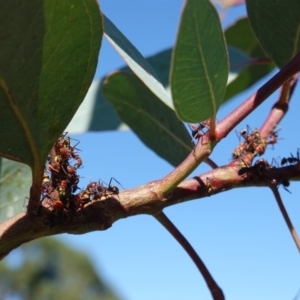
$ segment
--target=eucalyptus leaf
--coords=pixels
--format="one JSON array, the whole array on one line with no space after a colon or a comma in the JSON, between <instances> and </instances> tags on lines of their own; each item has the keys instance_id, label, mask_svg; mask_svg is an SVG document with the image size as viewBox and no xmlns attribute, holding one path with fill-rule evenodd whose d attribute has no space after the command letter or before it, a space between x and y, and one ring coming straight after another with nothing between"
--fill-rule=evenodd
<instances>
[{"instance_id":1,"label":"eucalyptus leaf","mask_svg":"<svg viewBox=\"0 0 300 300\"><path fill-rule=\"evenodd\" d=\"M70 133L82 133L88 131L122 130L128 129L128 126L121 120L113 107L105 98L102 94L101 89L103 78L93 82L84 100L79 109L66 129ZM147 61L161 80L160 81L168 92L169 86L169 78L172 50L174 49L170 48L159 52L146 58ZM230 62L230 72L238 75L239 77L240 72L248 68L248 64L252 62L252 57L243 51L232 46L228 46ZM119 70L121 71L132 72L130 68L125 66ZM241 22L239 21L238 27L241 27ZM253 39L255 40L253 33L252 35Z\"/></svg>"},{"instance_id":2,"label":"eucalyptus leaf","mask_svg":"<svg viewBox=\"0 0 300 300\"><path fill-rule=\"evenodd\" d=\"M228 76L229 69L228 56L223 33L218 14L209 0L187 0L184 7L182 15L176 43L173 52L171 72L171 88L174 106L179 117L186 122L199 122L215 115L223 100Z\"/></svg>"},{"instance_id":3,"label":"eucalyptus leaf","mask_svg":"<svg viewBox=\"0 0 300 300\"><path fill-rule=\"evenodd\" d=\"M27 203L29 195L29 190L32 182L31 175L31 171L29 166L12 161L4 158L0 158L1 165L0 180L0 197L1 201L0 206L0 223L10 218L15 216L25 210Z\"/></svg>"},{"instance_id":4,"label":"eucalyptus leaf","mask_svg":"<svg viewBox=\"0 0 300 300\"><path fill-rule=\"evenodd\" d=\"M0 155L30 165L36 178L43 172L44 163L49 150L57 138L66 127L82 101L89 87L95 72L101 41L102 31L102 19L97 2L93 0L82 0L74 2L70 0L58 1L18 0L14 1L2 0L0 6L0 38L1 42L0 57Z\"/></svg>"},{"instance_id":5,"label":"eucalyptus leaf","mask_svg":"<svg viewBox=\"0 0 300 300\"><path fill-rule=\"evenodd\" d=\"M122 130L128 129L128 126L120 119L112 105L106 100L102 94L101 88L103 79L100 79L93 82L84 100L79 109L66 129L70 133L82 133L88 131ZM155 72L159 77L167 92L169 89L169 76L171 60L172 48L169 48L146 58L147 62L151 65ZM230 68L230 72L239 72L249 64L252 60L252 58L243 52L231 46L229 48ZM129 67L124 66L120 71L132 72Z\"/></svg>"},{"instance_id":6,"label":"eucalyptus leaf","mask_svg":"<svg viewBox=\"0 0 300 300\"><path fill-rule=\"evenodd\" d=\"M249 23L248 18L243 18L234 23L233 25L226 29L225 34L226 41L229 49L233 47L241 51L253 59L254 63L255 64L251 64L246 68L235 74L235 79L228 84L226 89L225 98L224 100L228 100L234 96L244 91L252 86L261 79L271 72L274 68L274 64L268 61L267 57L265 53L259 44L258 41L253 33ZM260 64L255 63L255 60L265 60L264 64L260 63ZM229 71L232 72L232 66Z\"/></svg>"},{"instance_id":7,"label":"eucalyptus leaf","mask_svg":"<svg viewBox=\"0 0 300 300\"><path fill-rule=\"evenodd\" d=\"M88 131L122 130L128 129L128 127L119 117L111 103L104 98L101 89L103 78L93 82L84 100L79 109L66 129L70 133L82 133ZM168 88L169 82L169 73L172 49L167 49L146 58L148 62L159 76L164 87ZM130 68L125 66L119 70L121 71L132 72Z\"/></svg>"},{"instance_id":8,"label":"eucalyptus leaf","mask_svg":"<svg viewBox=\"0 0 300 300\"><path fill-rule=\"evenodd\" d=\"M230 66L230 72L238 73L253 63L254 59L242 51L234 47L230 46L228 46L228 50Z\"/></svg>"},{"instance_id":9,"label":"eucalyptus leaf","mask_svg":"<svg viewBox=\"0 0 300 300\"><path fill-rule=\"evenodd\" d=\"M102 94L101 87L102 83L102 79L93 82L83 102L66 129L68 133L76 134L83 133L89 131L95 131L118 130L125 130L129 128L119 117L112 105L106 100Z\"/></svg>"},{"instance_id":10,"label":"eucalyptus leaf","mask_svg":"<svg viewBox=\"0 0 300 300\"><path fill-rule=\"evenodd\" d=\"M263 49L274 62L277 66L281 68L287 64L300 50L300 1L298 0L276 0L269 2L270 1L252 0L247 0L246 3L248 16L253 30Z\"/></svg>"},{"instance_id":11,"label":"eucalyptus leaf","mask_svg":"<svg viewBox=\"0 0 300 300\"><path fill-rule=\"evenodd\" d=\"M108 40L115 49L121 56L132 70L144 83L158 98L170 107L173 108L171 99L169 95L165 90L158 76L155 72L151 66L138 50L132 44L119 30L105 15L103 15L104 21L104 25L105 35Z\"/></svg>"},{"instance_id":12,"label":"eucalyptus leaf","mask_svg":"<svg viewBox=\"0 0 300 300\"><path fill-rule=\"evenodd\" d=\"M174 111L157 98L135 75L123 72L117 72L107 77L103 85L103 91L104 95L114 106L120 117L138 136L146 145L167 161L176 166L184 160L192 149L191 138L182 122L177 117Z\"/></svg>"}]
</instances>

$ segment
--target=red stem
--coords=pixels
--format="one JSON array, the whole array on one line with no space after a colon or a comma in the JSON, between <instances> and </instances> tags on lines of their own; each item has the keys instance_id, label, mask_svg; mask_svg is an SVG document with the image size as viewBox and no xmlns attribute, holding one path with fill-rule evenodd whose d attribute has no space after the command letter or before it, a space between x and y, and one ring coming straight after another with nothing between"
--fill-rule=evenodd
<instances>
[{"instance_id":1,"label":"red stem","mask_svg":"<svg viewBox=\"0 0 300 300\"><path fill-rule=\"evenodd\" d=\"M273 77L237 108L220 122L216 125L217 137L218 139L222 139L239 123L246 117L255 109L275 91L287 81L292 76L300 71L300 52L294 58Z\"/></svg>"},{"instance_id":2,"label":"red stem","mask_svg":"<svg viewBox=\"0 0 300 300\"><path fill-rule=\"evenodd\" d=\"M169 232L178 242L184 249L193 261L202 275L211 293L214 300L225 300L225 298L221 288L217 284L203 262L189 242L187 240L163 212L160 213L153 216L169 231Z\"/></svg>"}]
</instances>

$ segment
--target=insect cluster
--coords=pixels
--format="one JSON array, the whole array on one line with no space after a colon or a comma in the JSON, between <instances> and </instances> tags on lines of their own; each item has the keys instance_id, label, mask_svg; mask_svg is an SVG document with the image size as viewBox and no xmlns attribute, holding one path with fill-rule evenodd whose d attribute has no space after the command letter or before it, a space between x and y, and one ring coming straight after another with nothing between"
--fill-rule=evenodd
<instances>
[{"instance_id":1,"label":"insect cluster","mask_svg":"<svg viewBox=\"0 0 300 300\"><path fill-rule=\"evenodd\" d=\"M268 163L265 159L260 159L256 161L253 166L249 167L245 167L241 168L238 172L238 175L243 176L241 175L247 174L248 179L250 177L255 181L256 181L263 176L266 170L272 168L273 166Z\"/></svg>"},{"instance_id":2,"label":"insect cluster","mask_svg":"<svg viewBox=\"0 0 300 300\"><path fill-rule=\"evenodd\" d=\"M264 159L260 159L255 162L253 166L241 168L238 172L238 175L243 176L245 176L248 180L250 179L254 181L258 181L260 179L264 177L266 177L266 171L272 168L276 168L276 167L270 164ZM286 179L284 179L284 178L280 180L276 179L272 179L268 178L271 184L278 187L278 186L282 184L283 188L290 193L290 192L287 188L290 184L290 182Z\"/></svg>"},{"instance_id":3,"label":"insect cluster","mask_svg":"<svg viewBox=\"0 0 300 300\"><path fill-rule=\"evenodd\" d=\"M246 154L252 154L253 158L255 156L259 156L263 155L268 144L269 145L273 145L278 142L277 141L278 135L278 131L272 131L267 138L268 139L265 139L260 136L260 132L256 129L250 133L248 131L250 130L243 129L240 133L244 140L240 143L238 147L233 151L232 156L233 159L243 158Z\"/></svg>"},{"instance_id":4,"label":"insect cluster","mask_svg":"<svg viewBox=\"0 0 300 300\"><path fill-rule=\"evenodd\" d=\"M276 131L271 132L267 139L261 139L258 129L249 134L247 130L242 130L241 135L245 140L234 150L233 155L234 159L240 158L243 162L248 153L252 154L252 157L263 154L267 145L272 145L276 143L278 136L278 132ZM243 167L238 171L238 175L243 176L248 180L250 179L254 181L257 181L262 178L269 180L271 184L277 186L282 185L286 191L291 192L286 188L291 184L288 180L284 178L279 179L269 178L266 171L272 168L277 169L279 164L270 164L264 159L259 159L251 166L247 167ZM296 157L291 154L291 156L282 158L281 162L281 166L288 164L290 165L298 163L300 159L300 150L298 149Z\"/></svg>"},{"instance_id":5,"label":"insect cluster","mask_svg":"<svg viewBox=\"0 0 300 300\"><path fill-rule=\"evenodd\" d=\"M79 178L77 171L82 165L82 160L78 153L79 150L75 147L79 144L72 146L70 137L66 137L66 133L60 136L54 145L48 157L48 172L45 171L43 177L41 195L42 205L57 215L61 215L61 216L75 212L83 208L89 202L120 193L117 187L111 185L111 180L108 186L104 186L104 184L99 182L91 182L86 188L75 194L78 189Z\"/></svg>"}]
</instances>

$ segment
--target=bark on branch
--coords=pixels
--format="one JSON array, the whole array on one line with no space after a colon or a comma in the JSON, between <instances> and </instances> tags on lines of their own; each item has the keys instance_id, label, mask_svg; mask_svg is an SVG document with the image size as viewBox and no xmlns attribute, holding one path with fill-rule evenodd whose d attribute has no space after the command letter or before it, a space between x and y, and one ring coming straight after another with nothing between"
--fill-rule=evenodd
<instances>
[{"instance_id":1,"label":"bark on branch","mask_svg":"<svg viewBox=\"0 0 300 300\"><path fill-rule=\"evenodd\" d=\"M36 215L23 213L1 224L0 225L0 258L5 257L9 252L22 244L41 237L64 233L77 234L82 234L93 231L100 230L105 230L112 226L113 223L120 219L129 217L140 214L146 214L155 215L161 211L166 207L188 201L206 197L238 187L259 186L264 186L269 187L272 179L276 179L279 184L283 180L300 180L300 169L298 164L280 168L272 168L265 171L263 175L259 179L245 176L238 175L238 171L241 169L243 162L239 159L233 161L228 165L217 168L193 178L188 179L179 184L174 190L169 198L159 198L156 192L156 187L161 181L154 181L133 189L122 191L119 195L115 195L88 203L81 210L58 214L41 205Z\"/></svg>"}]
</instances>

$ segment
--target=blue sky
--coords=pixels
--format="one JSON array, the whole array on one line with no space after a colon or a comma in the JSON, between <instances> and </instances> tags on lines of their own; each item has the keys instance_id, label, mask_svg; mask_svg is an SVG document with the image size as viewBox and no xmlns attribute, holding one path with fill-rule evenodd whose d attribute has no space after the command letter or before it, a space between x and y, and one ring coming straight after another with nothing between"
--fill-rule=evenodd
<instances>
[{"instance_id":1,"label":"blue sky","mask_svg":"<svg viewBox=\"0 0 300 300\"><path fill-rule=\"evenodd\" d=\"M300 257L270 191L263 188L246 188L233 190L208 198L193 201L168 208L164 211L195 248L224 292L227 299L233 300L286 299L293 299L300 286ZM200 273L187 255L168 232L151 216L142 215L118 221L108 231L91 233L81 236L61 235L60 238L76 248L83 250L89 254L96 268L116 290L124 300L155 300L212 299ZM72 136L80 141L84 166L80 173L82 186L90 182L100 179L108 182L113 175L127 189L161 178L174 168L143 145L139 139L130 131L112 132L89 133ZM103 0L100 4L103 11L140 51L146 57L172 46L175 40L183 1L173 0L129 0L125 1ZM281 139L274 149L270 149L264 157L268 159L286 156L291 152L295 153L299 144L297 130L291 120L297 120L299 109L299 87L291 104L289 120L285 120L279 125ZM124 65L123 61L105 39L102 45L96 79ZM284 202L296 229L300 230L300 207L298 186L294 182L290 188L292 195L280 188ZM212 155L217 164L222 165L229 163L232 151L238 144L237 135L233 132L216 147ZM238 126L237 131L249 125L251 128L260 127L276 98L274 94L257 111ZM218 116L219 121L255 90L240 95L220 109ZM236 9L225 16L225 24L231 23L236 16L243 13L244 9ZM205 166L200 166L193 174L199 174L209 169Z\"/></svg>"}]
</instances>

